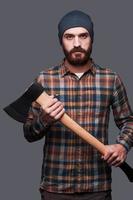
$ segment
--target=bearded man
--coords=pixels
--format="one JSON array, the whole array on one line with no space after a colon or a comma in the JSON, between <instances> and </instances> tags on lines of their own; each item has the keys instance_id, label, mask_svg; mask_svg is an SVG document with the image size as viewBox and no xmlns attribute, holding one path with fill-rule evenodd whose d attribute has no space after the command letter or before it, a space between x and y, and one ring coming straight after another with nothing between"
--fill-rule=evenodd
<instances>
[{"instance_id":1,"label":"bearded man","mask_svg":"<svg viewBox=\"0 0 133 200\"><path fill-rule=\"evenodd\" d=\"M50 68L40 73L36 80L44 87L46 92L51 96L51 100L47 106L45 104L41 107L34 102L31 108L26 122L24 125L24 136L29 142L33 142L45 138L43 156L42 173L40 187L41 196L42 200L89 200L111 200L111 166L118 166L126 159L127 153L132 146L133 124L133 117L124 86L119 76L114 72L111 69L97 65L91 57L94 36L93 23L91 17L87 14L78 10L73 10L62 17L58 25L58 32L59 40L63 50L65 57L61 64ZM65 112L78 123L107 146L107 152L103 157L90 145L62 125L59 120L62 116ZM108 131L110 108L112 108L115 122L120 130L120 132L116 139L116 144L108 145Z\"/></svg>"}]
</instances>

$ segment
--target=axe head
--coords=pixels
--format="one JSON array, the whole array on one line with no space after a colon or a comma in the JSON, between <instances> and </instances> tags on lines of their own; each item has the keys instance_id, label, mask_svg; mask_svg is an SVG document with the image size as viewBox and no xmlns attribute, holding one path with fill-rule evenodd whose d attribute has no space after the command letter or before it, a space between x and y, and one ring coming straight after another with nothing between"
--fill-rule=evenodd
<instances>
[{"instance_id":1,"label":"axe head","mask_svg":"<svg viewBox=\"0 0 133 200\"><path fill-rule=\"evenodd\" d=\"M33 101L34 101L43 93L44 89L39 83L36 82L34 83L25 91L23 95L22 95L16 100L7 106L3 109L8 115L17 121L23 123L25 123L27 118L29 109Z\"/></svg>"}]
</instances>

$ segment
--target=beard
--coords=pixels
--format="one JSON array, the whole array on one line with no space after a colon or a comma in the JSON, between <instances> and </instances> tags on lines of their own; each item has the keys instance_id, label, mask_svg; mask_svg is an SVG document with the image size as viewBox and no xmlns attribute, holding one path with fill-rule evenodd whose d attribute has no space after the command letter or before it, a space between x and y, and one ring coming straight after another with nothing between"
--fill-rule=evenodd
<instances>
[{"instance_id":1,"label":"beard","mask_svg":"<svg viewBox=\"0 0 133 200\"><path fill-rule=\"evenodd\" d=\"M66 50L66 49L63 45L63 50L66 58L69 63L74 66L82 66L86 64L88 64L86 63L90 60L90 56L92 51L92 45L86 50L82 49L84 48L79 47L75 47L70 51Z\"/></svg>"}]
</instances>

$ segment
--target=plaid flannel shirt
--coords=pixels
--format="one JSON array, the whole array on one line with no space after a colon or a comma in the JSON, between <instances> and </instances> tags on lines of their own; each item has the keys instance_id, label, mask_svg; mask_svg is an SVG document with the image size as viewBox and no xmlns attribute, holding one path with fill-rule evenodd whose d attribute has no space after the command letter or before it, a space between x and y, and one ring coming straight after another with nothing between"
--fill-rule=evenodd
<instances>
[{"instance_id":1,"label":"plaid flannel shirt","mask_svg":"<svg viewBox=\"0 0 133 200\"><path fill-rule=\"evenodd\" d=\"M74 74L69 71L67 67L63 65L50 68L47 70L40 73L37 81L44 87L46 92L51 95L52 94L57 96L60 101L64 102L66 113L79 124L99 140L105 144L108 144L108 131L110 108L112 108L115 122L120 130L120 132L117 138L117 143L123 144L128 151L133 143L133 116L128 100L124 86L119 76L110 70L111 69L101 67L92 62L88 71L83 74L81 78L79 78ZM58 121L48 127L40 118L40 108L33 105L29 112L29 116L26 123L24 125L24 134L28 141L32 142L40 139L45 136L44 152L42 168L41 184L40 185L41 188L51 192L65 193L84 192L89 192L111 190L111 169L106 162L102 160L99 152L80 138L66 127L65 127Z\"/></svg>"}]
</instances>

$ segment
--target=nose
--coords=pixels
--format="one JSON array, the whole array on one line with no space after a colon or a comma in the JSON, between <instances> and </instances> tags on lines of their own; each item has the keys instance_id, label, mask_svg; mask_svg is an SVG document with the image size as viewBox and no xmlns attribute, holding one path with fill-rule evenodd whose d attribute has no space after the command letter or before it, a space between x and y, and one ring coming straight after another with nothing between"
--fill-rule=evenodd
<instances>
[{"instance_id":1,"label":"nose","mask_svg":"<svg viewBox=\"0 0 133 200\"><path fill-rule=\"evenodd\" d=\"M74 44L73 42L74 47L78 47L82 44L80 44L80 41L77 35L74 39Z\"/></svg>"}]
</instances>

